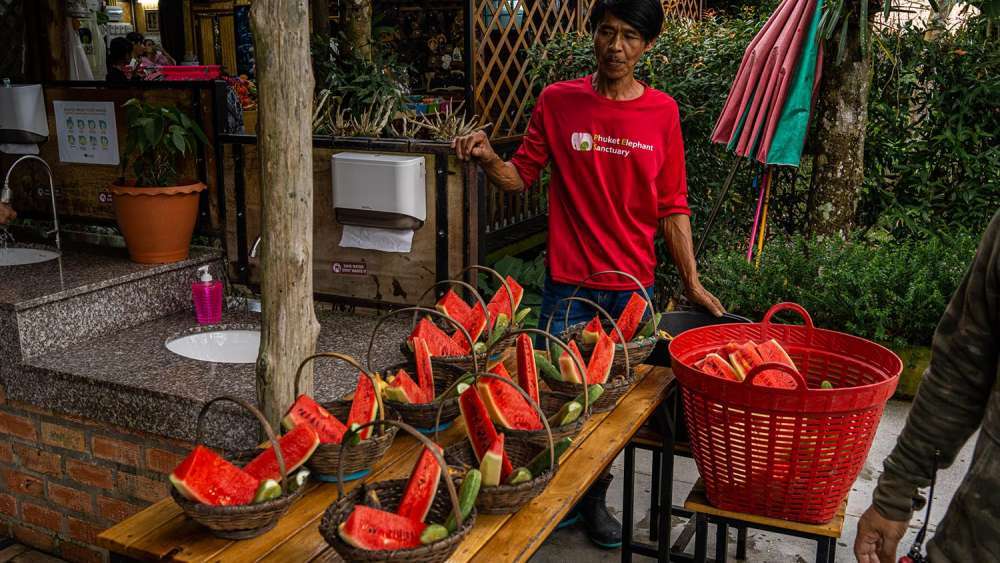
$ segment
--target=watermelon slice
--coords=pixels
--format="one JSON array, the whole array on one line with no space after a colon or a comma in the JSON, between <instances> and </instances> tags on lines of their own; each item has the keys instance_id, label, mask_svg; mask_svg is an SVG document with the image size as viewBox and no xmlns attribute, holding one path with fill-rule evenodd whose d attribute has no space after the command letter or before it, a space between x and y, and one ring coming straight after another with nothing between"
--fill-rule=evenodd
<instances>
[{"instance_id":1,"label":"watermelon slice","mask_svg":"<svg viewBox=\"0 0 1000 563\"><path fill-rule=\"evenodd\" d=\"M517 430L537 430L542 429L543 425L537 413L518 391L509 385L501 381L490 379L484 379L477 382L477 387L489 412L492 419L499 424L507 428Z\"/></svg>"},{"instance_id":2,"label":"watermelon slice","mask_svg":"<svg viewBox=\"0 0 1000 563\"><path fill-rule=\"evenodd\" d=\"M198 445L174 470L169 476L170 481L185 498L204 504L219 506L244 505L253 501L259 485L258 479L246 473L205 446Z\"/></svg>"},{"instance_id":3,"label":"watermelon slice","mask_svg":"<svg viewBox=\"0 0 1000 563\"><path fill-rule=\"evenodd\" d=\"M347 426L350 427L356 424L361 425L374 421L378 413L378 408L377 391L370 378L363 373L359 373L357 385L348 418ZM359 438L364 441L370 437L374 427L369 426L359 432Z\"/></svg>"},{"instance_id":4,"label":"watermelon slice","mask_svg":"<svg viewBox=\"0 0 1000 563\"><path fill-rule=\"evenodd\" d=\"M422 338L426 341L430 351L433 356L461 356L467 353L446 333L425 317L419 321L407 340L410 349L413 350L413 339L416 337Z\"/></svg>"},{"instance_id":5,"label":"watermelon slice","mask_svg":"<svg viewBox=\"0 0 1000 563\"><path fill-rule=\"evenodd\" d=\"M763 343L756 345L756 350L764 363L777 363L785 365L797 371L796 367L787 353L775 339L772 339ZM797 387L796 380L789 374L776 370L766 370L755 378L753 383L770 387L789 389L794 389Z\"/></svg>"},{"instance_id":6,"label":"watermelon slice","mask_svg":"<svg viewBox=\"0 0 1000 563\"><path fill-rule=\"evenodd\" d=\"M729 358L731 363L739 375L741 381L744 380L748 372L754 367L763 363L763 361L754 344L748 341L738 347L735 351L731 352Z\"/></svg>"},{"instance_id":7,"label":"watermelon slice","mask_svg":"<svg viewBox=\"0 0 1000 563\"><path fill-rule=\"evenodd\" d=\"M436 308L439 312L444 313L458 322L464 324L467 316L472 309L453 289L449 289L436 304Z\"/></svg>"},{"instance_id":8,"label":"watermelon slice","mask_svg":"<svg viewBox=\"0 0 1000 563\"><path fill-rule=\"evenodd\" d=\"M431 354L427 344L422 338L414 338L414 347L417 378L417 382L421 391L422 402L426 403L434 401L435 393L433 371L431 359Z\"/></svg>"},{"instance_id":9,"label":"watermelon slice","mask_svg":"<svg viewBox=\"0 0 1000 563\"><path fill-rule=\"evenodd\" d=\"M583 376L580 372L576 364L568 353L564 350L559 359L559 364L560 372L565 382L583 384ZM579 365L585 367L586 363L583 361L582 356L574 340L571 340L567 346L572 354L579 360Z\"/></svg>"},{"instance_id":10,"label":"watermelon slice","mask_svg":"<svg viewBox=\"0 0 1000 563\"><path fill-rule=\"evenodd\" d=\"M306 424L312 427L319 436L321 443L340 444L347 427L328 411L309 396L304 394L299 396L281 422L286 431L290 431L300 424Z\"/></svg>"},{"instance_id":11,"label":"watermelon slice","mask_svg":"<svg viewBox=\"0 0 1000 563\"><path fill-rule=\"evenodd\" d=\"M410 404L425 403L422 391L405 370L400 369L395 376L391 377L385 390L385 397L392 401Z\"/></svg>"},{"instance_id":12,"label":"watermelon slice","mask_svg":"<svg viewBox=\"0 0 1000 563\"><path fill-rule=\"evenodd\" d=\"M513 307L511 307L511 300L506 288L501 284L498 290L487 305L487 309L490 313L490 329L500 313L506 314L508 319L514 319L514 313L520 305L524 291L523 287L508 274L506 281L509 286L514 298Z\"/></svg>"},{"instance_id":13,"label":"watermelon slice","mask_svg":"<svg viewBox=\"0 0 1000 563\"><path fill-rule=\"evenodd\" d=\"M320 443L319 437L315 430L307 424L300 424L279 439L279 443L286 467L286 472L290 475L307 461ZM268 479L281 480L281 475L276 455L272 447L269 447L263 452L241 469L259 482Z\"/></svg>"},{"instance_id":14,"label":"watermelon slice","mask_svg":"<svg viewBox=\"0 0 1000 563\"><path fill-rule=\"evenodd\" d=\"M740 344L734 341L731 341L718 349L716 353L728 362L730 355L740 348Z\"/></svg>"},{"instance_id":15,"label":"watermelon slice","mask_svg":"<svg viewBox=\"0 0 1000 563\"><path fill-rule=\"evenodd\" d=\"M504 479L501 474L502 462L505 456L504 441L504 434L498 434L493 443L480 461L480 469L482 476L482 486L498 486Z\"/></svg>"},{"instance_id":16,"label":"watermelon slice","mask_svg":"<svg viewBox=\"0 0 1000 563\"><path fill-rule=\"evenodd\" d=\"M485 330L487 325L485 312L480 304L477 304L469 313L462 324L468 333L473 342L477 342ZM456 329L452 336L452 340L463 349L466 354L470 353L469 341L461 331Z\"/></svg>"},{"instance_id":17,"label":"watermelon slice","mask_svg":"<svg viewBox=\"0 0 1000 563\"><path fill-rule=\"evenodd\" d=\"M347 543L357 548L367 550L396 550L413 548L421 545L420 535L427 526L422 522L393 513L371 508L363 504L356 504L351 514L338 528L339 535Z\"/></svg>"},{"instance_id":18,"label":"watermelon slice","mask_svg":"<svg viewBox=\"0 0 1000 563\"><path fill-rule=\"evenodd\" d=\"M618 318L616 323L621 331L625 342L631 341L639 327L647 306L646 300L636 292L633 292L628 301L624 309ZM617 331L612 330L610 334L614 343L619 343L618 335Z\"/></svg>"},{"instance_id":19,"label":"watermelon slice","mask_svg":"<svg viewBox=\"0 0 1000 563\"><path fill-rule=\"evenodd\" d=\"M402 499L396 513L402 516L423 522L431 507L438 487L442 472L441 467L430 450L425 447L422 451L421 455L411 474Z\"/></svg>"},{"instance_id":20,"label":"watermelon slice","mask_svg":"<svg viewBox=\"0 0 1000 563\"><path fill-rule=\"evenodd\" d=\"M604 330L599 317L596 315L584 328L582 334L582 339L585 345L591 346L597 343L600 337L608 334Z\"/></svg>"},{"instance_id":21,"label":"watermelon slice","mask_svg":"<svg viewBox=\"0 0 1000 563\"><path fill-rule=\"evenodd\" d=\"M604 384L607 380L610 374L615 354L615 345L611 337L605 336L598 341L593 350L587 369L587 381L589 385L600 384Z\"/></svg>"},{"instance_id":22,"label":"watermelon slice","mask_svg":"<svg viewBox=\"0 0 1000 563\"><path fill-rule=\"evenodd\" d=\"M723 357L715 353L710 353L700 362L695 366L699 369L707 374L726 379L737 381L742 381L742 379L730 363L726 361Z\"/></svg>"},{"instance_id":23,"label":"watermelon slice","mask_svg":"<svg viewBox=\"0 0 1000 563\"><path fill-rule=\"evenodd\" d=\"M539 396L537 368L534 356L533 344L531 338L526 334L521 334L517 336L516 345L516 352L518 385L529 395L536 404L540 403Z\"/></svg>"},{"instance_id":24,"label":"watermelon slice","mask_svg":"<svg viewBox=\"0 0 1000 563\"><path fill-rule=\"evenodd\" d=\"M488 372L503 377L507 379L511 379L511 376L505 366L502 362L498 362L488 370Z\"/></svg>"},{"instance_id":25,"label":"watermelon slice","mask_svg":"<svg viewBox=\"0 0 1000 563\"><path fill-rule=\"evenodd\" d=\"M498 434L491 420L486 406L476 389L470 387L460 395L459 403L467 434L476 456L477 461L481 462L486 452L492 445ZM505 476L510 474L514 470L505 452L502 462L501 474Z\"/></svg>"}]
</instances>

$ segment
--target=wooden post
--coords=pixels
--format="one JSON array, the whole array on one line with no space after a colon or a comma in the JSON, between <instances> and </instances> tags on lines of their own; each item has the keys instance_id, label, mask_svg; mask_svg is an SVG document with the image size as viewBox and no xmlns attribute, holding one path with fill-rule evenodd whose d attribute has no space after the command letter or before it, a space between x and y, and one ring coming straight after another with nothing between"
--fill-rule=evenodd
<instances>
[{"instance_id":1,"label":"wooden post","mask_svg":"<svg viewBox=\"0 0 1000 563\"><path fill-rule=\"evenodd\" d=\"M311 21L312 33L316 35L330 36L329 21L329 0L311 0Z\"/></svg>"},{"instance_id":2,"label":"wooden post","mask_svg":"<svg viewBox=\"0 0 1000 563\"><path fill-rule=\"evenodd\" d=\"M347 51L367 60L371 60L372 54L371 50L372 44L372 0L342 0L341 5L341 19L346 38L346 46Z\"/></svg>"},{"instance_id":3,"label":"wooden post","mask_svg":"<svg viewBox=\"0 0 1000 563\"><path fill-rule=\"evenodd\" d=\"M183 0L182 4L183 22L184 48L183 64L198 65L198 60L195 51L195 39L194 20L190 4L190 0Z\"/></svg>"},{"instance_id":4,"label":"wooden post","mask_svg":"<svg viewBox=\"0 0 1000 563\"><path fill-rule=\"evenodd\" d=\"M314 353L319 330L313 303L313 190L311 117L313 105L314 78L310 66L308 0L255 0L251 8L251 21L254 35L259 97L258 126L258 150L261 169L262 202L262 253L261 266L262 322L261 347L256 371L258 400L263 412L272 425L277 425L284 412L294 400L294 378L299 361ZM310 367L303 375L301 393L312 393L312 371Z\"/></svg>"},{"instance_id":5,"label":"wooden post","mask_svg":"<svg viewBox=\"0 0 1000 563\"><path fill-rule=\"evenodd\" d=\"M48 49L46 65L47 71L46 76L47 80L69 80L68 60L65 42L65 28L67 24L67 14L64 0L48 0L46 4L45 30L46 32Z\"/></svg>"}]
</instances>

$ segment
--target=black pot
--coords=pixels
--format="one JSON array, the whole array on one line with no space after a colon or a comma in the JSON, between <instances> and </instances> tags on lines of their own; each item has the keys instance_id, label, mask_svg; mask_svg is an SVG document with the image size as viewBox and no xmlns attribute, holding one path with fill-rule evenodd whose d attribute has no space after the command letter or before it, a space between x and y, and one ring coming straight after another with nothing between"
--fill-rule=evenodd
<instances>
[{"instance_id":1,"label":"black pot","mask_svg":"<svg viewBox=\"0 0 1000 563\"><path fill-rule=\"evenodd\" d=\"M688 330L701 327L721 324L744 323L753 322L746 318L726 312L722 317L716 317L707 311L698 309L663 313L658 327L674 337ZM671 363L668 348L669 340L660 340L656 345L644 363L664 367L670 367Z\"/></svg>"}]
</instances>

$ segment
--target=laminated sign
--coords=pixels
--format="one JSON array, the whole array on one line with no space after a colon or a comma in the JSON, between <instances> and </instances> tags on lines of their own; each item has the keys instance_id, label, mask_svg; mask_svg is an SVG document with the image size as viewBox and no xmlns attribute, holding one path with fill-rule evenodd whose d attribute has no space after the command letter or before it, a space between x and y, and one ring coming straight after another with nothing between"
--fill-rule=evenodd
<instances>
[{"instance_id":1,"label":"laminated sign","mask_svg":"<svg viewBox=\"0 0 1000 563\"><path fill-rule=\"evenodd\" d=\"M64 101L53 101L60 161L64 163L78 163L108 165L118 165L120 161L114 103L110 102Z\"/></svg>"}]
</instances>

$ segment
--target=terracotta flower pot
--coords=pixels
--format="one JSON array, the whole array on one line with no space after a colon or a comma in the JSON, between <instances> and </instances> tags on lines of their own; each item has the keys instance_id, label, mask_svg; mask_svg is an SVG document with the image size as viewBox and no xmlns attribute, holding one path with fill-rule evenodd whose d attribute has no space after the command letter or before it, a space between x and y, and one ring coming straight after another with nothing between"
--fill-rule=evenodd
<instances>
[{"instance_id":1,"label":"terracotta flower pot","mask_svg":"<svg viewBox=\"0 0 1000 563\"><path fill-rule=\"evenodd\" d=\"M156 264L177 262L187 258L197 217L200 192L206 189L206 185L200 182L189 182L175 187L135 187L133 181L125 184L112 184L111 189L117 222L124 236L131 260L139 263Z\"/></svg>"}]
</instances>

